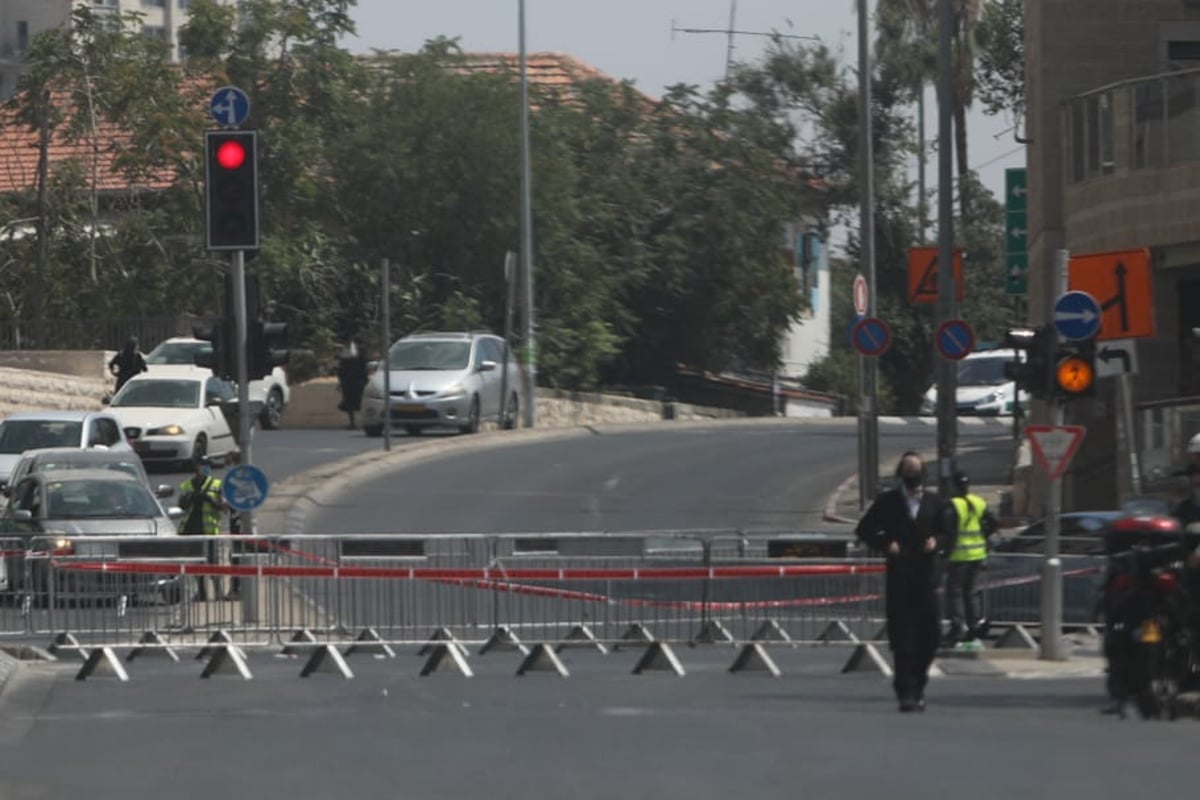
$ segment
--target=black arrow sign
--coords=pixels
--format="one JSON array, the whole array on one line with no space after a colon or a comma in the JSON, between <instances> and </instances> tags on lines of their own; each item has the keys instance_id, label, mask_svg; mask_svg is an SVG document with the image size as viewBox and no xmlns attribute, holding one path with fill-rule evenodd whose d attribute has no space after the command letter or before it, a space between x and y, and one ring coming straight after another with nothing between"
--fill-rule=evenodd
<instances>
[{"instance_id":1,"label":"black arrow sign","mask_svg":"<svg viewBox=\"0 0 1200 800\"><path fill-rule=\"evenodd\" d=\"M1101 304L1102 311L1106 311L1114 305L1119 305L1121 325L1121 333L1129 332L1128 306L1126 294L1126 279L1127 269L1123 262L1118 262L1113 272L1117 285L1117 290L1115 295Z\"/></svg>"},{"instance_id":2,"label":"black arrow sign","mask_svg":"<svg viewBox=\"0 0 1200 800\"><path fill-rule=\"evenodd\" d=\"M1127 350L1104 345L1097 353L1098 358L1107 364L1113 360L1119 359L1122 364L1122 372L1128 373L1132 371L1130 354Z\"/></svg>"}]
</instances>

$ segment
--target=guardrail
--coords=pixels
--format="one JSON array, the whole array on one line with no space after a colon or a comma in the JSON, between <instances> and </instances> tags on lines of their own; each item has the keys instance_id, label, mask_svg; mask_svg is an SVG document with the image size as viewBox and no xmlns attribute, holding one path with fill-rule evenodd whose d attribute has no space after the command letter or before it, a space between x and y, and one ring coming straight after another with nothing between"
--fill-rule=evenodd
<instances>
[{"instance_id":1,"label":"guardrail","mask_svg":"<svg viewBox=\"0 0 1200 800\"><path fill-rule=\"evenodd\" d=\"M85 645L130 646L151 638L180 646L203 645L220 630L242 645L287 645L294 638L350 643L361 637L392 644L423 643L442 628L464 642L486 642L497 630L507 629L524 641L559 642L581 635L612 646L647 633L664 642L780 638L821 642L834 626L850 630L863 640L875 637L883 624L883 563L877 559L857 558L844 540L653 532L636 534L242 536L202 537L88 537L8 541L3 563L9 602L0 607L0 636L70 636ZM1036 623L1040 608L1040 556L994 555L984 581L986 609L995 621ZM1100 569L1098 558L1064 558L1066 623L1093 623ZM796 557L779 554L814 552L819 548L834 555Z\"/></svg>"}]
</instances>

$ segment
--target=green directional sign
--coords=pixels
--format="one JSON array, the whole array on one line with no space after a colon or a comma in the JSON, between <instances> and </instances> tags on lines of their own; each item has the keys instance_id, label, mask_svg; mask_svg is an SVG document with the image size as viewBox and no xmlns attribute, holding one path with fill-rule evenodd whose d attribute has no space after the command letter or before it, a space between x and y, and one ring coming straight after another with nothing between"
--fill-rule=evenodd
<instances>
[{"instance_id":1,"label":"green directional sign","mask_svg":"<svg viewBox=\"0 0 1200 800\"><path fill-rule=\"evenodd\" d=\"M1027 173L1025 168L1009 168L1005 172L1006 244L1006 290L1008 294L1025 294L1027 290L1028 256L1028 246L1029 234L1027 220Z\"/></svg>"}]
</instances>

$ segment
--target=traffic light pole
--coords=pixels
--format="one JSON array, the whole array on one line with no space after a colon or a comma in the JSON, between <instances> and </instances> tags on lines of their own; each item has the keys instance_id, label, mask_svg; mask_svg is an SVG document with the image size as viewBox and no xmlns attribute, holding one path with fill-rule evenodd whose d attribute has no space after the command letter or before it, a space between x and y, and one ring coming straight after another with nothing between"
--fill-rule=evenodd
<instances>
[{"instance_id":1,"label":"traffic light pole","mask_svg":"<svg viewBox=\"0 0 1200 800\"><path fill-rule=\"evenodd\" d=\"M944 321L956 318L956 289L953 265L953 194L952 129L951 101L953 94L952 61L952 39L953 15L950 0L939 0L938 77L938 297L938 315ZM935 358L938 390L937 421L938 487L945 497L951 496L957 444L957 364L945 358Z\"/></svg>"},{"instance_id":2,"label":"traffic light pole","mask_svg":"<svg viewBox=\"0 0 1200 800\"><path fill-rule=\"evenodd\" d=\"M382 261L381 289L381 334L380 357L377 369L382 369L383 399L383 442L385 451L391 451L391 404L390 359L391 334L390 307L390 261L385 257Z\"/></svg>"},{"instance_id":3,"label":"traffic light pole","mask_svg":"<svg viewBox=\"0 0 1200 800\"><path fill-rule=\"evenodd\" d=\"M857 7L858 40L861 196L860 213L860 252L861 270L867 280L868 290L867 317L873 317L877 314L875 261L873 132L871 108L871 67L869 33L869 18L866 0L858 0ZM877 357L859 355L860 403L858 411L860 507L864 508L874 500L877 493L879 451L877 393Z\"/></svg>"},{"instance_id":4,"label":"traffic light pole","mask_svg":"<svg viewBox=\"0 0 1200 800\"><path fill-rule=\"evenodd\" d=\"M248 322L247 318L244 250L233 250L232 255L232 278L236 341L235 354L237 378L238 404L238 443L241 455L240 462L246 465L253 464L250 430L249 374ZM241 515L243 533L255 533L253 511L245 511Z\"/></svg>"},{"instance_id":5,"label":"traffic light pole","mask_svg":"<svg viewBox=\"0 0 1200 800\"><path fill-rule=\"evenodd\" d=\"M1062 491L1061 476L1051 477L1047 500L1042 577L1040 658L1044 660L1063 660L1062 643L1062 602L1063 592L1060 553L1060 518L1062 503ZM1050 389L1047 398L1049 422L1053 425L1063 425L1063 408L1057 396L1055 374L1057 367L1056 359L1051 357L1047 359L1047 374L1046 384ZM1068 279L1069 251L1061 249L1056 251L1056 260L1054 274L1054 291L1046 304L1048 316L1053 314L1053 300L1067 291ZM1052 324L1046 326L1049 338L1047 348L1050 353L1056 352L1059 336L1056 327Z\"/></svg>"}]
</instances>

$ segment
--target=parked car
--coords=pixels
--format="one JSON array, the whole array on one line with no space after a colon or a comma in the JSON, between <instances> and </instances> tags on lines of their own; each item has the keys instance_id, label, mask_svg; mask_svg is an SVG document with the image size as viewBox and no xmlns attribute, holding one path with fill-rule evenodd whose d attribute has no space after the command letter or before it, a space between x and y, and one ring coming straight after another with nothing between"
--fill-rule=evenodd
<instances>
[{"instance_id":1,"label":"parked car","mask_svg":"<svg viewBox=\"0 0 1200 800\"><path fill-rule=\"evenodd\" d=\"M187 337L174 337L161 342L145 357L150 375L162 376L169 372L173 374L199 368L195 366L195 355L212 352L211 342ZM262 406L259 415L259 423L263 429L276 429L280 426L286 406L290 401L290 389L285 369L276 366L268 377L249 381L249 399L253 402L261 402ZM211 374L210 370L204 369L203 374Z\"/></svg>"},{"instance_id":2,"label":"parked car","mask_svg":"<svg viewBox=\"0 0 1200 800\"><path fill-rule=\"evenodd\" d=\"M1012 415L1019 404L1022 409L1028 408L1029 396L1024 390L1018 393L1015 382L1006 377L1004 367L1021 357L1016 350L1009 349L975 351L958 362L956 384L956 408L959 415ZM924 416L937 414L937 384L929 387L922 401L921 412Z\"/></svg>"},{"instance_id":3,"label":"parked car","mask_svg":"<svg viewBox=\"0 0 1200 800\"><path fill-rule=\"evenodd\" d=\"M109 412L63 411L49 410L14 412L0 422L0 489L7 484L8 477L23 454L28 450L55 447L68 447L81 449L101 447L117 451L131 452L132 448L122 432L122 426L117 417Z\"/></svg>"},{"instance_id":4,"label":"parked car","mask_svg":"<svg viewBox=\"0 0 1200 800\"><path fill-rule=\"evenodd\" d=\"M50 566L45 559L28 558L28 564L12 553L12 540L20 540L28 554L52 552L63 556L84 552L90 558L105 559L119 556L119 543L110 539L88 545L80 541L91 536L115 537L130 536L176 537L175 519L183 517L181 508L164 509L142 480L112 469L87 470L83 469L41 472L27 475L11 489L11 501L0 517L0 535L9 541L5 557L0 560L0 584L11 590L46 592ZM123 588L140 593L155 593L177 600L179 576L149 576L121 576ZM114 587L113 577L98 573L78 573L58 586L67 594L93 594ZM33 585L24 585L27 578Z\"/></svg>"},{"instance_id":5,"label":"parked car","mask_svg":"<svg viewBox=\"0 0 1200 800\"><path fill-rule=\"evenodd\" d=\"M140 458L131 448L117 450L95 449L47 448L26 451L14 467L2 492L7 497L9 493L7 486L16 486L27 474L76 469L108 469L133 476L149 487L159 499L174 496L176 488L169 484L152 484Z\"/></svg>"},{"instance_id":6,"label":"parked car","mask_svg":"<svg viewBox=\"0 0 1200 800\"><path fill-rule=\"evenodd\" d=\"M223 456L238 449L221 405L235 399L235 388L228 382L195 371L171 377L158 377L148 372L130 379L110 401L110 411L118 420L134 450L145 462L189 464L194 458L206 456Z\"/></svg>"},{"instance_id":7,"label":"parked car","mask_svg":"<svg viewBox=\"0 0 1200 800\"><path fill-rule=\"evenodd\" d=\"M464 433L477 432L482 421L495 421L506 429L516 427L521 403L520 372L511 349L500 336L479 332L431 332L408 335L393 344L387 357L390 379L390 424L416 436L429 427L454 427ZM381 435L384 424L384 368L375 370L365 389L362 408L362 428L369 437Z\"/></svg>"},{"instance_id":8,"label":"parked car","mask_svg":"<svg viewBox=\"0 0 1200 800\"><path fill-rule=\"evenodd\" d=\"M1104 535L1109 524L1129 513L1123 510L1063 512L1059 518L1059 552L1064 555L1102 555L1104 551ZM1039 519L1009 537L997 539L993 547L993 552L1012 553L1043 553L1046 519Z\"/></svg>"}]
</instances>

